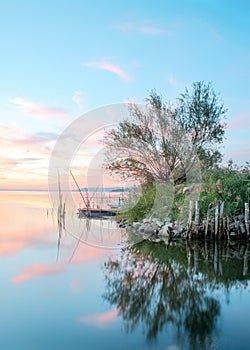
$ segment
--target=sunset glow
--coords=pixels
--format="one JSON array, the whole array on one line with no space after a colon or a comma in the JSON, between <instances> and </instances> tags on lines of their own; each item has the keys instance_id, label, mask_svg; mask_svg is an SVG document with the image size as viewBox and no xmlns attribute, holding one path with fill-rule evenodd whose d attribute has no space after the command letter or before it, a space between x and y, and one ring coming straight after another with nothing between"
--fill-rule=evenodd
<instances>
[{"instance_id":1,"label":"sunset glow","mask_svg":"<svg viewBox=\"0 0 250 350\"><path fill-rule=\"evenodd\" d=\"M231 157L237 164L244 164L249 158L250 147L249 140L249 107L250 58L248 41L249 33L249 6L247 2L207 1L178 2L160 1L157 6L151 0L145 4L137 3L120 3L115 6L101 6L102 20L96 22L97 8L93 2L64 2L57 5L44 1L39 4L33 2L21 3L16 0L2 4L0 14L0 34L2 46L1 66L0 127L1 138L0 189L48 189L48 168L52 151L58 138L73 121L87 112L103 106L134 100L143 105L150 90L155 88L166 101L172 101L195 81L212 81L215 90L220 96L228 110L226 137L222 150L225 164ZM72 164L76 171L84 177L100 146L99 131L93 130L89 140L84 140ZM84 124L90 126L93 120L86 120Z\"/></svg>"}]
</instances>

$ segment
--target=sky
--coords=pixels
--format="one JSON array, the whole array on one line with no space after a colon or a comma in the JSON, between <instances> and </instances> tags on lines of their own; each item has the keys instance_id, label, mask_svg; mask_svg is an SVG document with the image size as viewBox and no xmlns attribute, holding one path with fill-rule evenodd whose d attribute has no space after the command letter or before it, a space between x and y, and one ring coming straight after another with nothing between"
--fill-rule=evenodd
<instances>
[{"instance_id":1,"label":"sky","mask_svg":"<svg viewBox=\"0 0 250 350\"><path fill-rule=\"evenodd\" d=\"M239 165L249 161L250 147L249 133L250 125L250 2L246 0L206 0L116 1L52 0L36 1L0 0L0 41L1 45L0 68L0 189L46 189L48 185L48 170L52 152L57 141L67 128L79 117L84 121L88 135L83 131L84 136L79 149L86 149L74 154L74 159L81 159L77 166L85 172L99 148L98 141L102 130L91 124L98 115L89 112L110 105L131 101L143 104L150 91L154 88L167 101L174 101L186 88L190 89L194 81L212 82L214 90L220 97L228 111L227 116L226 140L223 145L224 163L231 159Z\"/></svg>"}]
</instances>

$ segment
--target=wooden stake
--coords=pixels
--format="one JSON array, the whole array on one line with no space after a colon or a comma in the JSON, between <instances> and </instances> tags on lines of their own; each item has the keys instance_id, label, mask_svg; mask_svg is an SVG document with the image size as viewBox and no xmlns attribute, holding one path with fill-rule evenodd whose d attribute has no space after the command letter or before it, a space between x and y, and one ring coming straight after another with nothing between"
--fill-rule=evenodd
<instances>
[{"instance_id":1,"label":"wooden stake","mask_svg":"<svg viewBox=\"0 0 250 350\"><path fill-rule=\"evenodd\" d=\"M214 243L214 261L213 259L214 265L214 271L216 275L218 271L218 248L216 240Z\"/></svg>"},{"instance_id":2,"label":"wooden stake","mask_svg":"<svg viewBox=\"0 0 250 350\"><path fill-rule=\"evenodd\" d=\"M87 198L85 199L77 182L76 179L70 169L69 170L69 171L73 179L80 194L82 198L85 205L86 209L89 209L90 205L88 196L88 192L87 194Z\"/></svg>"},{"instance_id":3,"label":"wooden stake","mask_svg":"<svg viewBox=\"0 0 250 350\"><path fill-rule=\"evenodd\" d=\"M194 207L194 204L192 200L190 200L189 205L189 215L188 219L187 232L186 238L189 239L191 234L192 224L192 219Z\"/></svg>"},{"instance_id":4,"label":"wooden stake","mask_svg":"<svg viewBox=\"0 0 250 350\"><path fill-rule=\"evenodd\" d=\"M210 214L212 206L212 203L210 203L207 210L206 227L205 225L205 238L207 237L208 229Z\"/></svg>"},{"instance_id":5,"label":"wooden stake","mask_svg":"<svg viewBox=\"0 0 250 350\"><path fill-rule=\"evenodd\" d=\"M223 220L224 205L224 201L222 201L220 202L219 215L219 237L221 238L223 234L223 222L222 218Z\"/></svg>"},{"instance_id":6,"label":"wooden stake","mask_svg":"<svg viewBox=\"0 0 250 350\"><path fill-rule=\"evenodd\" d=\"M243 263L243 276L246 276L248 272L248 257L249 251L248 253L249 248L249 244L248 244L245 251Z\"/></svg>"},{"instance_id":7,"label":"wooden stake","mask_svg":"<svg viewBox=\"0 0 250 350\"><path fill-rule=\"evenodd\" d=\"M194 222L195 224L196 236L198 236L199 220L199 216L200 212L199 202L197 200L195 203L195 222Z\"/></svg>"},{"instance_id":8,"label":"wooden stake","mask_svg":"<svg viewBox=\"0 0 250 350\"><path fill-rule=\"evenodd\" d=\"M218 235L219 221L219 201L216 201L215 212L215 237L216 239Z\"/></svg>"},{"instance_id":9,"label":"wooden stake","mask_svg":"<svg viewBox=\"0 0 250 350\"><path fill-rule=\"evenodd\" d=\"M230 221L228 215L226 218L227 232L227 237L229 241L230 239Z\"/></svg>"},{"instance_id":10,"label":"wooden stake","mask_svg":"<svg viewBox=\"0 0 250 350\"><path fill-rule=\"evenodd\" d=\"M225 236L226 233L227 226L226 223L226 217L223 217L222 220L222 229Z\"/></svg>"},{"instance_id":11,"label":"wooden stake","mask_svg":"<svg viewBox=\"0 0 250 350\"><path fill-rule=\"evenodd\" d=\"M188 224L191 225L192 223L192 219L194 207L194 204L192 200L190 200L189 207L189 213Z\"/></svg>"},{"instance_id":12,"label":"wooden stake","mask_svg":"<svg viewBox=\"0 0 250 350\"><path fill-rule=\"evenodd\" d=\"M250 236L249 227L249 203L245 203L245 224L248 238Z\"/></svg>"}]
</instances>

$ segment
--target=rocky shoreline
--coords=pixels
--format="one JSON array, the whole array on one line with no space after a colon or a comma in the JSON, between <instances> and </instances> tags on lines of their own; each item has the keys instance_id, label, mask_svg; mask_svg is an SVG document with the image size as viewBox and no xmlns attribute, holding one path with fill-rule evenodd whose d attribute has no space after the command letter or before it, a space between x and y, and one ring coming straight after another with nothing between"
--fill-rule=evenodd
<instances>
[{"instance_id":1,"label":"rocky shoreline","mask_svg":"<svg viewBox=\"0 0 250 350\"><path fill-rule=\"evenodd\" d=\"M249 229L250 221L246 222L244 214L240 214L232 218L224 218L219 222L218 233L216 236L216 224L215 220L205 221L205 220L197 226L194 222L186 225L182 225L177 222L171 222L171 220L167 219L163 221L153 216L146 218L141 222L137 222L129 223L125 220L118 221L119 227L124 228L143 239L158 243L164 241L167 245L170 241L179 240L205 239L234 240L238 239L243 240L250 240Z\"/></svg>"}]
</instances>

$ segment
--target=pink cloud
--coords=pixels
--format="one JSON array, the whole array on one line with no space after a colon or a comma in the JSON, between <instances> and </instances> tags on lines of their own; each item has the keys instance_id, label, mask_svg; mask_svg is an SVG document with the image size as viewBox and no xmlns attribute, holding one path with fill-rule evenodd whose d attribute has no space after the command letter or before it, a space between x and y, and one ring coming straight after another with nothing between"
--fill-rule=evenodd
<instances>
[{"instance_id":1,"label":"pink cloud","mask_svg":"<svg viewBox=\"0 0 250 350\"><path fill-rule=\"evenodd\" d=\"M173 33L163 28L152 25L147 24L139 25L128 22L124 22L126 23L121 23L117 25L116 24L116 28L126 33L131 32L137 32L141 34L153 36L159 36L166 35L170 36L174 34Z\"/></svg>"},{"instance_id":2,"label":"pink cloud","mask_svg":"<svg viewBox=\"0 0 250 350\"><path fill-rule=\"evenodd\" d=\"M1 223L3 228L6 228L0 234L0 255L8 255L15 254L24 249L31 246L36 246L43 245L49 246L55 243L50 241L49 234L50 231L48 225L44 224L40 222L40 227L36 227L36 223L34 224L35 221L32 216L39 220L38 216L35 209L29 220L29 224L32 228L32 230L27 229L27 224L22 221L24 216L19 215L15 213L15 214L11 216L8 209L8 198L6 201L5 209L3 204L0 207L3 219ZM19 204L21 205L16 204L15 206L17 210L26 204L25 202ZM26 211L19 210L23 213ZM14 222L18 220L17 224ZM46 232L47 238L45 235Z\"/></svg>"},{"instance_id":3,"label":"pink cloud","mask_svg":"<svg viewBox=\"0 0 250 350\"><path fill-rule=\"evenodd\" d=\"M246 115L246 114L242 114L237 116L236 117L228 122L226 126L226 129L233 130L245 130L250 128L249 116Z\"/></svg>"},{"instance_id":4,"label":"pink cloud","mask_svg":"<svg viewBox=\"0 0 250 350\"><path fill-rule=\"evenodd\" d=\"M11 103L19 107L22 111L28 115L40 118L43 117L49 117L57 115L58 116L64 116L68 113L66 111L60 108L48 107L42 105L36 104L20 97L17 97L10 100Z\"/></svg>"},{"instance_id":5,"label":"pink cloud","mask_svg":"<svg viewBox=\"0 0 250 350\"><path fill-rule=\"evenodd\" d=\"M20 250L25 246L25 242L19 241L15 241L17 242L1 242L0 247L0 255L5 255L14 254L18 252Z\"/></svg>"},{"instance_id":6,"label":"pink cloud","mask_svg":"<svg viewBox=\"0 0 250 350\"><path fill-rule=\"evenodd\" d=\"M21 283L34 278L44 276L55 274L62 272L64 269L62 265L53 265L41 264L37 263L26 267L22 273L12 278L12 282L15 283Z\"/></svg>"},{"instance_id":7,"label":"pink cloud","mask_svg":"<svg viewBox=\"0 0 250 350\"><path fill-rule=\"evenodd\" d=\"M119 311L118 309L114 309L116 310L109 311L105 313L100 314L96 314L84 316L80 317L79 320L82 323L90 325L94 325L100 328L104 328L108 324L114 321L117 317L119 313Z\"/></svg>"},{"instance_id":8,"label":"pink cloud","mask_svg":"<svg viewBox=\"0 0 250 350\"><path fill-rule=\"evenodd\" d=\"M250 159L250 147L247 147L245 148L233 150L230 150L230 154L233 158L233 159L237 158L239 160L245 161L249 161Z\"/></svg>"},{"instance_id":9,"label":"pink cloud","mask_svg":"<svg viewBox=\"0 0 250 350\"><path fill-rule=\"evenodd\" d=\"M83 102L83 93L80 91L75 91L73 97L72 96L72 101L80 108L82 108Z\"/></svg>"},{"instance_id":10,"label":"pink cloud","mask_svg":"<svg viewBox=\"0 0 250 350\"><path fill-rule=\"evenodd\" d=\"M132 80L131 76L129 75L117 65L110 63L106 61L102 60L103 61L93 61L82 63L83 66L87 67L91 67L111 72L118 76L122 79L126 81L128 81Z\"/></svg>"},{"instance_id":11,"label":"pink cloud","mask_svg":"<svg viewBox=\"0 0 250 350\"><path fill-rule=\"evenodd\" d=\"M11 126L0 125L1 140L0 141L1 152L0 171L0 187L17 187L21 185L20 181L25 181L29 188L32 182L33 186L36 186L35 182L42 179L47 181L47 172L49 160L49 157L57 135L50 133L44 133L30 134L25 132L16 126L15 125Z\"/></svg>"},{"instance_id":12,"label":"pink cloud","mask_svg":"<svg viewBox=\"0 0 250 350\"><path fill-rule=\"evenodd\" d=\"M76 264L76 265L85 263L87 262L99 260L103 259L103 257L107 256L107 253L105 249L101 249L96 247L88 246L87 246L84 244L80 244L71 261L72 264ZM109 257L111 254L111 252L109 252Z\"/></svg>"},{"instance_id":13,"label":"pink cloud","mask_svg":"<svg viewBox=\"0 0 250 350\"><path fill-rule=\"evenodd\" d=\"M37 146L37 151L40 150L41 152L41 144L46 144L51 142L55 142L58 136L57 134L53 133L45 133L39 132L41 133L31 134L27 133L23 130L15 126L0 125L0 132L2 136L1 135L0 145L5 148L8 147L17 147L19 148L23 146L27 151L27 147L32 145L33 148L36 144Z\"/></svg>"}]
</instances>

